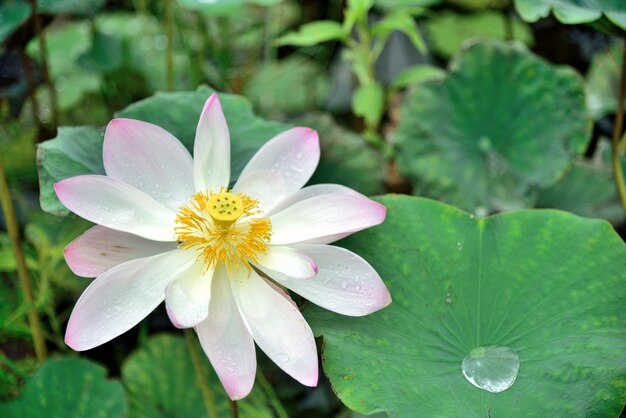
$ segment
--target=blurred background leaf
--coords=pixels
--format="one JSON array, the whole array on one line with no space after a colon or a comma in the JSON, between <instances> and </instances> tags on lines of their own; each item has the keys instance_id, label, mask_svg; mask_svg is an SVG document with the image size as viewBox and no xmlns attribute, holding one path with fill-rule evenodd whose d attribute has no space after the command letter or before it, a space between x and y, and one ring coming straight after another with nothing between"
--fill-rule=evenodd
<instances>
[{"instance_id":1,"label":"blurred background leaf","mask_svg":"<svg viewBox=\"0 0 626 418\"><path fill-rule=\"evenodd\" d=\"M196 375L185 339L165 334L152 336L145 344L129 356L122 366L122 381L128 393L130 416L150 418L165 417L193 418L206 415L206 411ZM202 379L205 379L210 388L219 417L229 416L229 400L206 356L201 354ZM270 418L274 416L271 409L267 405L263 392L257 384L250 395L238 403L241 418ZM197 350L201 350L198 342Z\"/></svg>"},{"instance_id":2,"label":"blurred background leaf","mask_svg":"<svg viewBox=\"0 0 626 418\"><path fill-rule=\"evenodd\" d=\"M106 378L107 372L102 366L84 359L59 358L47 360L27 382L19 398L9 402L0 403L0 412L4 417L65 418L69 416L79 418L92 418L124 417L127 413L127 404L122 386L117 380L110 380Z\"/></svg>"},{"instance_id":3,"label":"blurred background leaf","mask_svg":"<svg viewBox=\"0 0 626 418\"><path fill-rule=\"evenodd\" d=\"M586 117L582 78L569 68L554 66L540 59L518 44L508 44L491 41L468 45L452 62L450 72L445 79L416 86L405 99L401 110L403 117L394 138L398 151L398 169L415 182L417 192L449 202L471 211L488 212L495 210L510 210L534 206L534 188L553 185L571 164L574 157L585 152L589 137L590 122Z\"/></svg>"}]
</instances>

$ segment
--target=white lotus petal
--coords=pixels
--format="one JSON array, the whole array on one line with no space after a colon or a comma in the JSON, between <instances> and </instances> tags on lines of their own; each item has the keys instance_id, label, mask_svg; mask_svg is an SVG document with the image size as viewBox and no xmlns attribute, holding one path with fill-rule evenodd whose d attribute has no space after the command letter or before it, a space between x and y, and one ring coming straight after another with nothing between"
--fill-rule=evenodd
<instances>
[{"instance_id":1,"label":"white lotus petal","mask_svg":"<svg viewBox=\"0 0 626 418\"><path fill-rule=\"evenodd\" d=\"M87 350L108 342L136 325L163 301L167 285L190 266L194 259L192 253L177 249L169 252L145 258L130 261L112 268L94 280L83 293L74 307L67 326L65 342L76 351Z\"/></svg>"},{"instance_id":2,"label":"white lotus petal","mask_svg":"<svg viewBox=\"0 0 626 418\"><path fill-rule=\"evenodd\" d=\"M221 187L228 187L230 177L230 137L228 128L218 96L214 92L206 102L200 117L197 127L194 145L194 175L196 191L219 191Z\"/></svg>"},{"instance_id":3,"label":"white lotus petal","mask_svg":"<svg viewBox=\"0 0 626 418\"><path fill-rule=\"evenodd\" d=\"M65 260L70 268L76 275L84 277L96 277L113 267L128 261L170 251L176 249L177 244L173 242L164 242L147 240L138 236L97 225L91 228L75 239L64 249Z\"/></svg>"},{"instance_id":4,"label":"white lotus petal","mask_svg":"<svg viewBox=\"0 0 626 418\"><path fill-rule=\"evenodd\" d=\"M320 152L318 135L314 130L307 128L294 128L276 136L262 146L244 168L234 189L247 194L260 201L262 210L267 211L284 199L301 189L311 177L319 161Z\"/></svg>"},{"instance_id":5,"label":"white lotus petal","mask_svg":"<svg viewBox=\"0 0 626 418\"><path fill-rule=\"evenodd\" d=\"M312 302L322 307L344 315L355 316L363 316L381 309L391 303L391 297L385 285L376 271L361 257L343 248L324 245L303 244L295 247L315 261L319 268L317 275L309 280L295 280L285 275L275 274L270 277L274 280Z\"/></svg>"},{"instance_id":6,"label":"white lotus petal","mask_svg":"<svg viewBox=\"0 0 626 418\"><path fill-rule=\"evenodd\" d=\"M386 210L384 206L370 199L360 196L328 194L323 194L301 201L271 216L272 231L271 244L280 245L303 242L337 235L353 233L381 223L385 219Z\"/></svg>"},{"instance_id":7,"label":"white lotus petal","mask_svg":"<svg viewBox=\"0 0 626 418\"><path fill-rule=\"evenodd\" d=\"M157 241L175 241L174 235L175 213L155 200L145 193L123 182L99 175L87 175L72 177L56 183L54 187L56 193L63 205L76 214L94 223L113 229L134 234L149 239Z\"/></svg>"},{"instance_id":8,"label":"white lotus petal","mask_svg":"<svg viewBox=\"0 0 626 418\"><path fill-rule=\"evenodd\" d=\"M233 296L228 277L224 269L219 269L214 276L212 288L212 298L209 308L209 315L207 319L196 327L201 344L230 398L234 400L241 399L249 394L253 386L256 372L256 357L253 339L245 325Z\"/></svg>"},{"instance_id":9,"label":"white lotus petal","mask_svg":"<svg viewBox=\"0 0 626 418\"><path fill-rule=\"evenodd\" d=\"M271 277L271 273L276 272L295 279L308 279L314 276L317 272L318 268L311 258L305 255L301 252L293 248L285 246L269 246L268 250L263 254L259 255L258 262L254 264L258 266Z\"/></svg>"},{"instance_id":10,"label":"white lotus petal","mask_svg":"<svg viewBox=\"0 0 626 418\"><path fill-rule=\"evenodd\" d=\"M175 137L165 130L155 125L141 121L129 119L113 119L106 128L103 149L103 161L107 176L124 182L148 194L166 206L175 211L181 206L187 203L194 192L193 163L191 156L187 150Z\"/></svg>"},{"instance_id":11,"label":"white lotus petal","mask_svg":"<svg viewBox=\"0 0 626 418\"><path fill-rule=\"evenodd\" d=\"M179 328L189 328L195 326L207 318L209 311L209 304L211 297L211 284L214 272L214 269L207 269L206 264L201 261L196 261L192 265L185 273L180 275L177 279L170 283L166 291L165 299L167 312L173 324Z\"/></svg>"},{"instance_id":12,"label":"white lotus petal","mask_svg":"<svg viewBox=\"0 0 626 418\"><path fill-rule=\"evenodd\" d=\"M246 324L256 343L281 369L304 385L313 386L317 385L318 373L317 355L315 343L311 329L297 308L283 296L278 293L263 279L254 272L244 272L231 278L231 283L237 304Z\"/></svg>"}]
</instances>

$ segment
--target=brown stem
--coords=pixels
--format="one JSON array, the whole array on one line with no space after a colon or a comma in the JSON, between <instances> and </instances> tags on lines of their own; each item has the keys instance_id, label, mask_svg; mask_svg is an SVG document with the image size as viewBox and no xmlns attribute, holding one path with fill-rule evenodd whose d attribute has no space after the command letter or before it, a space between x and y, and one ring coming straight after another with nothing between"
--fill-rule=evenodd
<instances>
[{"instance_id":1,"label":"brown stem","mask_svg":"<svg viewBox=\"0 0 626 418\"><path fill-rule=\"evenodd\" d=\"M173 24L172 7L171 0L163 0L164 10L164 23L167 40L166 56L167 86L168 91L174 91L174 81L173 58Z\"/></svg>"},{"instance_id":2,"label":"brown stem","mask_svg":"<svg viewBox=\"0 0 626 418\"><path fill-rule=\"evenodd\" d=\"M25 52L21 52L22 56L22 63L26 81L27 85L27 92L31 102L31 106L33 122L36 124L38 133L37 136L42 130L42 125L41 121L39 117L39 113L40 109L38 100L35 91L36 87L30 60L28 56Z\"/></svg>"},{"instance_id":3,"label":"brown stem","mask_svg":"<svg viewBox=\"0 0 626 418\"><path fill-rule=\"evenodd\" d=\"M623 130L624 120L624 104L626 97L626 38L623 46L622 63L622 67L620 79L620 85L619 89L617 107L612 138L612 160L614 175L619 197L624 210L626 211L626 185L620 160L619 145L621 135Z\"/></svg>"},{"instance_id":4,"label":"brown stem","mask_svg":"<svg viewBox=\"0 0 626 418\"><path fill-rule=\"evenodd\" d=\"M20 240L19 231L19 227L7 181L2 156L0 153L0 199L9 237L13 248L17 271L25 303L28 309L27 314L28 321L32 336L36 357L39 362L43 362L47 355L41 323L34 302L33 304L32 288L26 263Z\"/></svg>"},{"instance_id":5,"label":"brown stem","mask_svg":"<svg viewBox=\"0 0 626 418\"><path fill-rule=\"evenodd\" d=\"M37 12L37 0L30 0L34 25L34 29L38 40L39 52L41 62L42 74L48 90L49 92L52 115L53 130L55 133L59 123L59 113L57 96L57 92L49 73L47 49L45 38L45 35L42 29L41 17Z\"/></svg>"},{"instance_id":6,"label":"brown stem","mask_svg":"<svg viewBox=\"0 0 626 418\"><path fill-rule=\"evenodd\" d=\"M510 5L505 9L504 17L504 21L505 41L514 41L514 13Z\"/></svg>"},{"instance_id":7,"label":"brown stem","mask_svg":"<svg viewBox=\"0 0 626 418\"><path fill-rule=\"evenodd\" d=\"M230 406L230 417L233 418L239 418L239 416L237 402L238 401L232 400L231 399L229 404Z\"/></svg>"}]
</instances>

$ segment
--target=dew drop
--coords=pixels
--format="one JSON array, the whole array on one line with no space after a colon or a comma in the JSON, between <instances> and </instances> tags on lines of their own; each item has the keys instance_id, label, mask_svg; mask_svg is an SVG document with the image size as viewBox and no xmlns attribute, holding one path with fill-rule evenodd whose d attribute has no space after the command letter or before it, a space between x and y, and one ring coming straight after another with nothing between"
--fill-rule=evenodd
<instances>
[{"instance_id":1,"label":"dew drop","mask_svg":"<svg viewBox=\"0 0 626 418\"><path fill-rule=\"evenodd\" d=\"M346 289L348 286L348 282L346 281L342 281L340 285L340 286L342 289Z\"/></svg>"},{"instance_id":2,"label":"dew drop","mask_svg":"<svg viewBox=\"0 0 626 418\"><path fill-rule=\"evenodd\" d=\"M276 356L279 361L283 362L287 362L289 360L289 356L287 354L283 353L278 353Z\"/></svg>"},{"instance_id":3,"label":"dew drop","mask_svg":"<svg viewBox=\"0 0 626 418\"><path fill-rule=\"evenodd\" d=\"M475 208L474 213L475 217L482 218L487 216L488 212L487 208L486 208L482 206L479 206Z\"/></svg>"},{"instance_id":4,"label":"dew drop","mask_svg":"<svg viewBox=\"0 0 626 418\"><path fill-rule=\"evenodd\" d=\"M462 360L462 371L464 376L470 383L479 388L492 393L499 393L511 387L514 383L518 374L520 365L517 353L505 346L488 346L475 348Z\"/></svg>"}]
</instances>

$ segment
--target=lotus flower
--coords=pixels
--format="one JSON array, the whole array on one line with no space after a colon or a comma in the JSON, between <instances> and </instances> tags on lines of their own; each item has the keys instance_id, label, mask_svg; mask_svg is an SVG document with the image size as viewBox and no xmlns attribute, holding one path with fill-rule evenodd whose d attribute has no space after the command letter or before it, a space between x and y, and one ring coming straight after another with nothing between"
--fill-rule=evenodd
<instances>
[{"instance_id":1,"label":"lotus flower","mask_svg":"<svg viewBox=\"0 0 626 418\"><path fill-rule=\"evenodd\" d=\"M385 207L348 188L332 184L303 187L317 167L320 152L317 132L307 128L293 128L274 137L255 154L230 190L230 134L217 94L206 101L195 133L194 159L177 139L159 126L136 120L114 119L107 125L102 153L106 174L71 177L53 186L61 202L72 212L97 224L67 246L64 257L74 274L96 278L81 295L69 319L65 342L78 352L98 346L134 327L164 300L172 324L180 328L194 327L204 350L231 399L241 399L251 391L256 371L255 343L284 371L306 386L315 386L318 378L317 352L312 331L285 289L289 289L320 306L345 315L362 316L389 305L391 296L375 270L355 253L326 244L384 221Z\"/></svg>"}]
</instances>

